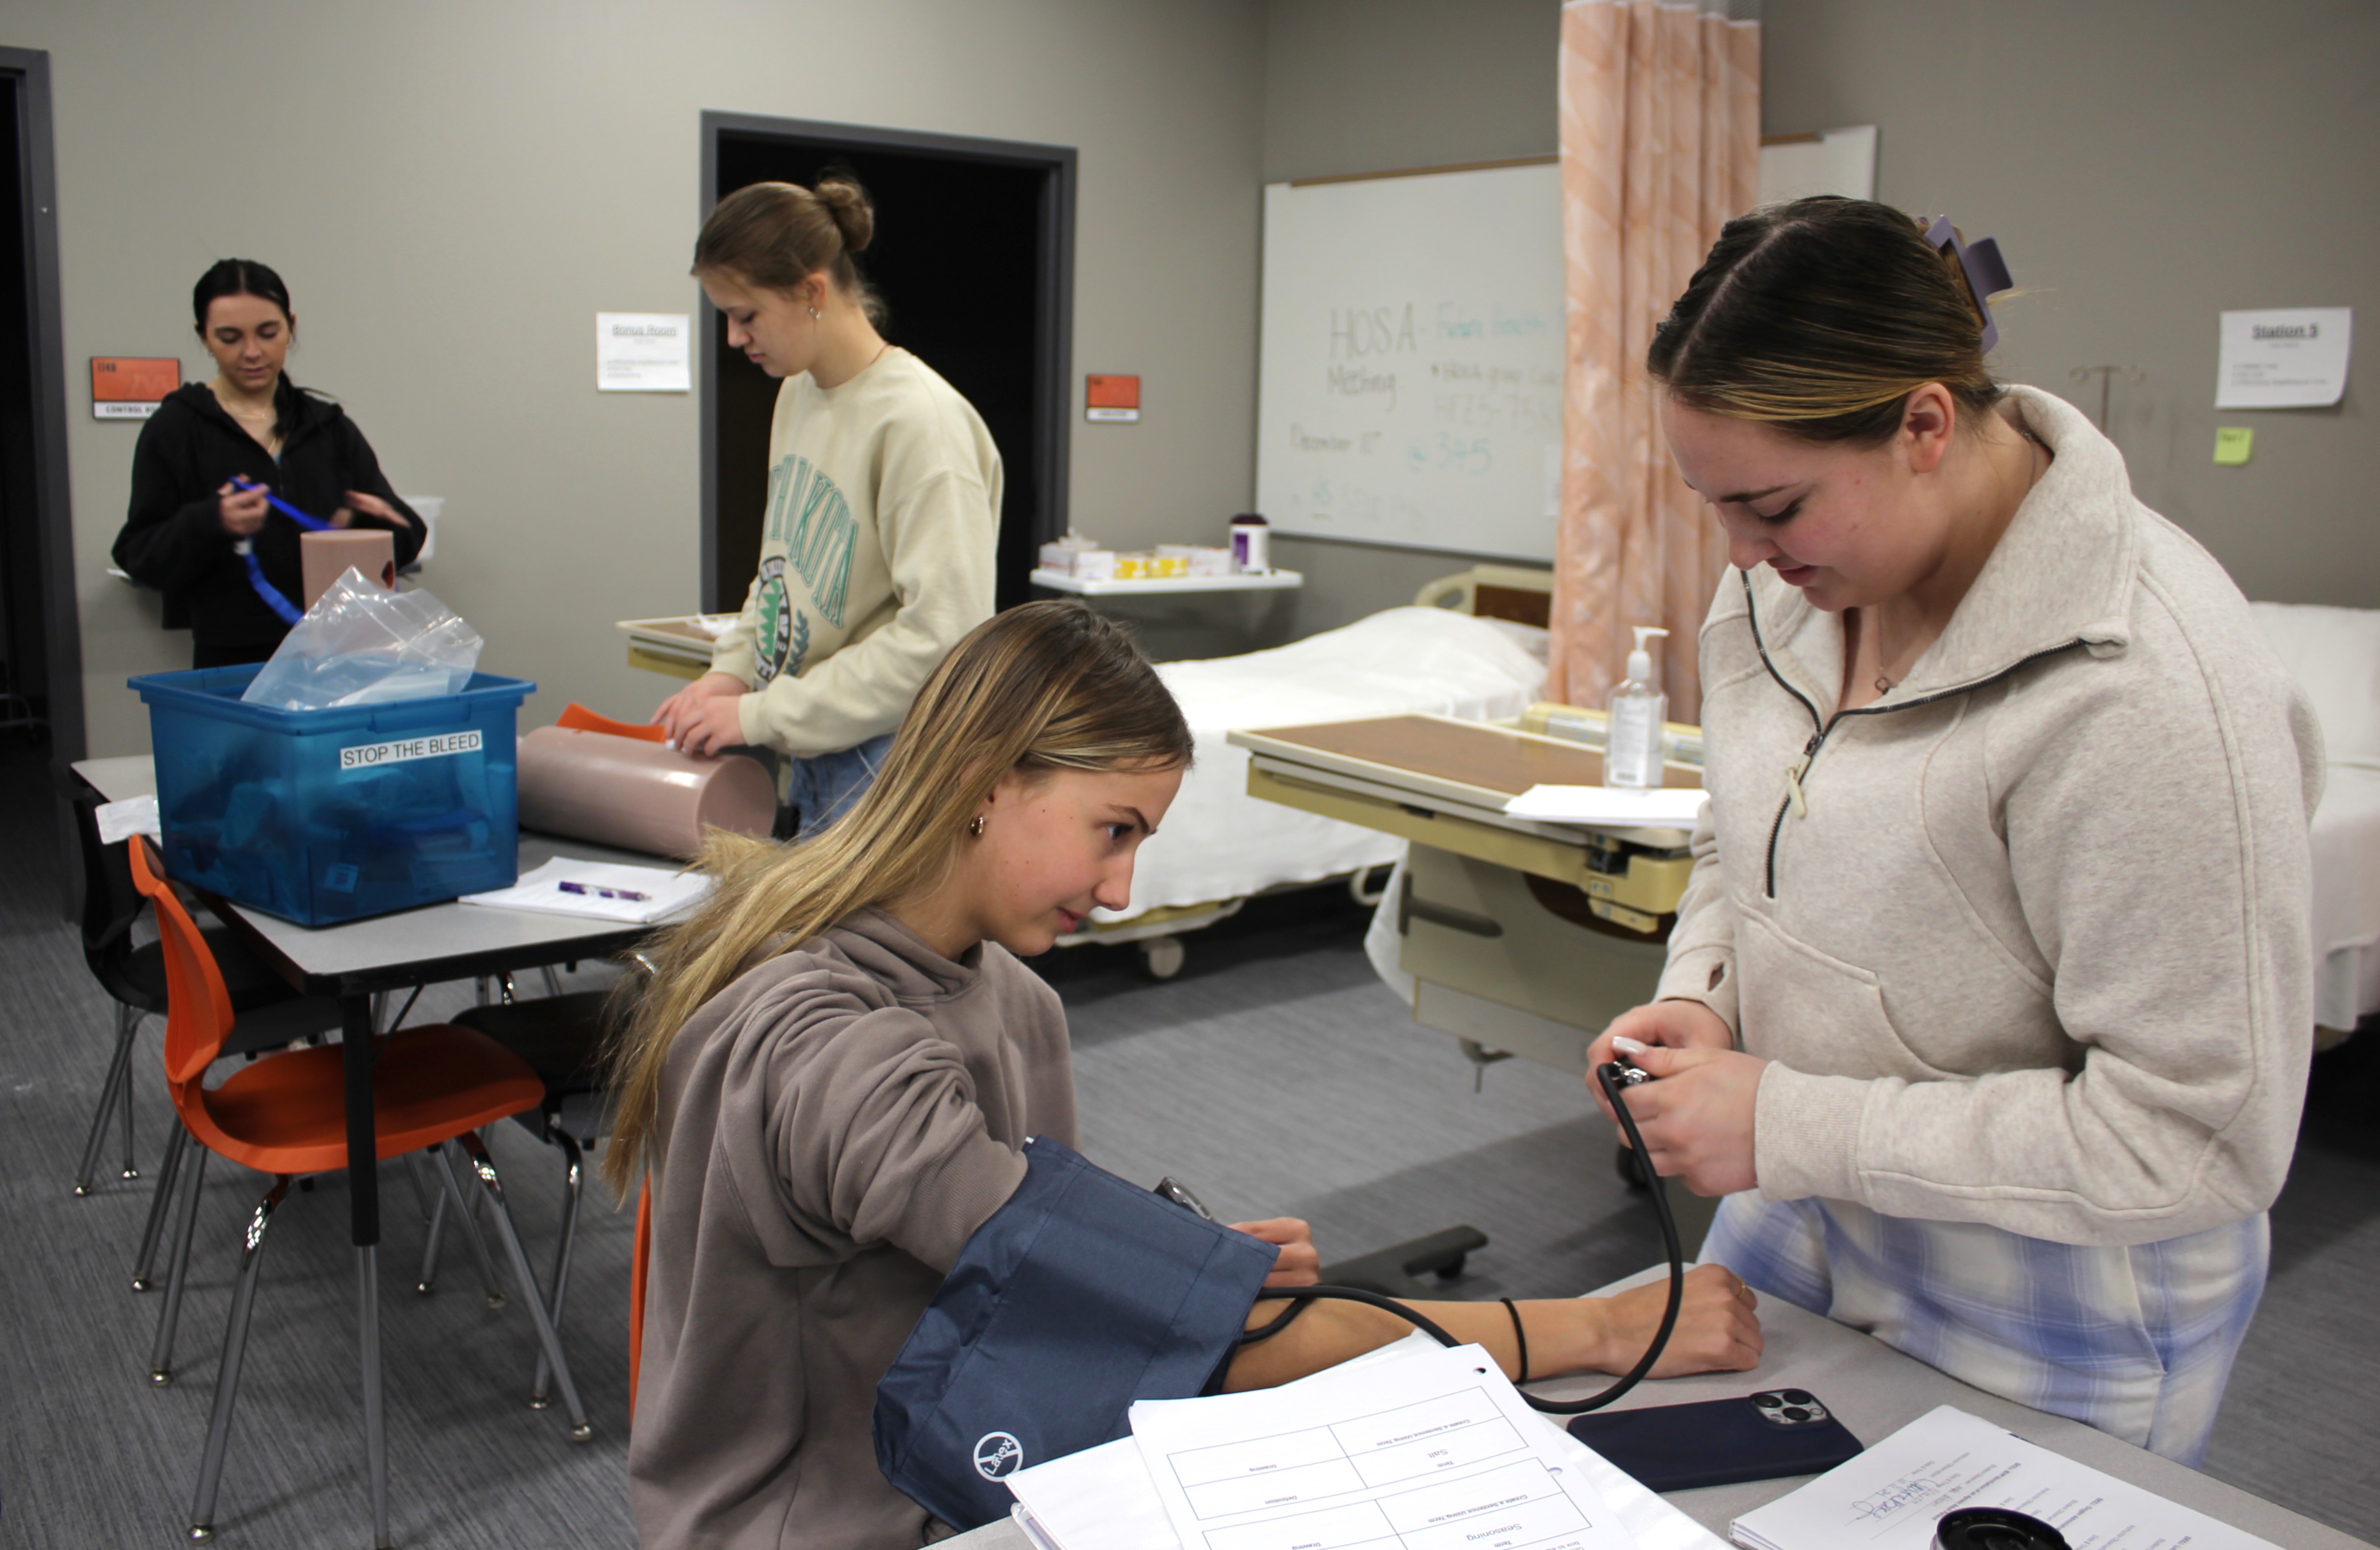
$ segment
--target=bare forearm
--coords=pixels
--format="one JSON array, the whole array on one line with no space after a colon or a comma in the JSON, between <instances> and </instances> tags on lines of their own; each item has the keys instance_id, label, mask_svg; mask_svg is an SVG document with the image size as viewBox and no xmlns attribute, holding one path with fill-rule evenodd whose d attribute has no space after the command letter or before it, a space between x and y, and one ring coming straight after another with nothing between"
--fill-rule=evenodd
<instances>
[{"instance_id":1,"label":"bare forearm","mask_svg":"<svg viewBox=\"0 0 2380 1550\"><path fill-rule=\"evenodd\" d=\"M1245 1350L1234 1360L1225 1386L1232 1391L1276 1386L1342 1362L1411 1334L1416 1326L1383 1309L1351 1302L1321 1300L1310 1306L1281 1333ZM1528 1339L1530 1377L1591 1367L1604 1330L1600 1299L1572 1299L1516 1303ZM1512 1317L1502 1303L1416 1302L1404 1304L1464 1343L1477 1344L1487 1350L1510 1379L1521 1377L1520 1354ZM1250 1328L1269 1322L1287 1305L1280 1301L1260 1300L1250 1314Z\"/></svg>"},{"instance_id":2,"label":"bare forearm","mask_svg":"<svg viewBox=\"0 0 2380 1550\"><path fill-rule=\"evenodd\" d=\"M1668 1283L1663 1279L1609 1297L1523 1301L1514 1304L1527 1344L1526 1375L1533 1378L1585 1371L1623 1372L1633 1367L1649 1346L1667 1302ZM1238 1352L1226 1377L1228 1391L1276 1386L1331 1366L1402 1338L1415 1326L1391 1312L1354 1302L1319 1299L1278 1334ZM1756 1365L1762 1349L1755 1298L1733 1273L1713 1264L1688 1272L1676 1328L1652 1374L1658 1377L1716 1370L1742 1371ZM1405 1304L1458 1339L1485 1348L1509 1378L1523 1376L1512 1315L1501 1302L1415 1302ZM1280 1299L1259 1299L1245 1322L1251 1330L1273 1320L1288 1304Z\"/></svg>"}]
</instances>

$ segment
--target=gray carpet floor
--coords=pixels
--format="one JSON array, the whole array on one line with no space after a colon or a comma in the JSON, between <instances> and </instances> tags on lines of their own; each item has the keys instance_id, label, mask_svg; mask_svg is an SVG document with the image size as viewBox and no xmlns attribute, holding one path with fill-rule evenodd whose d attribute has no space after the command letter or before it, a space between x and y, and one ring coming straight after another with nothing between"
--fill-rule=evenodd
<instances>
[{"instance_id":1,"label":"gray carpet floor","mask_svg":"<svg viewBox=\"0 0 2380 1550\"><path fill-rule=\"evenodd\" d=\"M1650 1215L1613 1173L1611 1139L1575 1082L1515 1060L1475 1073L1448 1039L1413 1027L1363 961L1358 914L1321 892L1266 902L1192 943L1181 977L1152 984L1129 950L1079 949L1043 962L1069 1008L1087 1155L1143 1183L1172 1173L1228 1218L1293 1213L1311 1219L1327 1257L1354 1253L1461 1221L1490 1235L1448 1296L1574 1292L1649 1264L1659 1252ZM110 1012L62 915L47 788L37 758L0 754L0 1547L81 1547L179 1544L212 1395L242 1223L262 1181L220 1162L208 1174L173 1386L157 1390L144 1377L159 1294L134 1295L128 1278L151 1181L114 1180L79 1200L68 1183L105 1064ZM535 1348L524 1312L487 1310L453 1238L434 1297L411 1291L423 1228L401 1164L383 1166L382 1293L394 1525L401 1545L628 1546L625 1493L626 1281L633 1215L589 1193L564 1335L598 1435L573 1446L559 1412L525 1406ZM2371 1540L2380 1533L2380 1059L2350 1047L2323 1062L2295 1174L2275 1215L2276 1275L2237 1372L2208 1467L2214 1473ZM273 1227L217 1521L219 1543L256 1550L368 1543L357 1391L355 1282L341 1182L329 1177L286 1205ZM558 1157L515 1126L492 1136L519 1226L541 1271L561 1204ZM140 1043L140 1164L154 1169L167 1124L153 1021ZM468 1003L468 987L432 987L410 1020L432 1020Z\"/></svg>"}]
</instances>

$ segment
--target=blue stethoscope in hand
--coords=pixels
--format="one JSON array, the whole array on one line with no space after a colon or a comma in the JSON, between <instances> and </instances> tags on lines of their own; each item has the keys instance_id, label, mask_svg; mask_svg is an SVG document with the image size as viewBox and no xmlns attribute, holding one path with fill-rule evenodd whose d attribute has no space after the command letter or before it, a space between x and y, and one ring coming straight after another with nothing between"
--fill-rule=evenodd
<instances>
[{"instance_id":1,"label":"blue stethoscope in hand","mask_svg":"<svg viewBox=\"0 0 2380 1550\"><path fill-rule=\"evenodd\" d=\"M253 538L241 538L233 546L245 563L251 587L259 596L285 623L295 626L303 617L302 612L265 577L253 550ZM229 481L240 490L262 494L269 504L309 531L329 530L334 525L306 514L272 493L267 488L235 473Z\"/></svg>"}]
</instances>

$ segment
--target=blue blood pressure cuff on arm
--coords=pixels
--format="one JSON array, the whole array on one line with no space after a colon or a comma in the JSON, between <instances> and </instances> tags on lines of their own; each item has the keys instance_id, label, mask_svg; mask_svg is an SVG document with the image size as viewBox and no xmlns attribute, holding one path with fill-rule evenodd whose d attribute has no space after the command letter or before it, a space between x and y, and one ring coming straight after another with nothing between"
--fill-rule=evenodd
<instances>
[{"instance_id":1,"label":"blue blood pressure cuff on arm","mask_svg":"<svg viewBox=\"0 0 2380 1550\"><path fill-rule=\"evenodd\" d=\"M943 1521L966 1530L1007 1516L1014 1499L1003 1483L1014 1471L1125 1435L1129 1406L1136 1399L1185 1398L1218 1389L1253 1304L1279 1253L1274 1246L1230 1229L1099 1169L1064 1146L1038 1136L1026 1144L1026 1176L1008 1202L973 1234L878 1389L873 1428L878 1461L888 1481Z\"/></svg>"}]
</instances>

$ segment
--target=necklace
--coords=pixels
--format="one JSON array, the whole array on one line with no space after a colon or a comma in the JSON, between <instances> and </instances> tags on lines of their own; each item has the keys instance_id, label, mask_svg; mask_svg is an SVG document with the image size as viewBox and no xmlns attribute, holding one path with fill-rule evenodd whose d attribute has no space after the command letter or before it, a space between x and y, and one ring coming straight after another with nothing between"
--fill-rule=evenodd
<instances>
[{"instance_id":1,"label":"necklace","mask_svg":"<svg viewBox=\"0 0 2380 1550\"><path fill-rule=\"evenodd\" d=\"M1881 636L1880 621L1876 621L1876 639L1879 670L1874 681L1875 691L1880 696L1888 694L1899 680L1884 670L1884 665L1888 660Z\"/></svg>"},{"instance_id":2,"label":"necklace","mask_svg":"<svg viewBox=\"0 0 2380 1550\"><path fill-rule=\"evenodd\" d=\"M280 439L273 433L278 418L276 407L270 400L261 406L249 406L236 402L223 392L219 384L214 384L214 395L219 406L270 452Z\"/></svg>"},{"instance_id":3,"label":"necklace","mask_svg":"<svg viewBox=\"0 0 2380 1550\"><path fill-rule=\"evenodd\" d=\"M2020 426L2019 433L2027 447L2028 466L2024 495L2020 497L2020 502L2029 494L2040 477L2042 457L2047 449L2030 430ZM1879 670L1873 682L1876 692L1880 696L1887 694L1902 679L1890 674L1883 666L1890 659L1882 643L1879 620L1876 624L1876 640Z\"/></svg>"}]
</instances>

